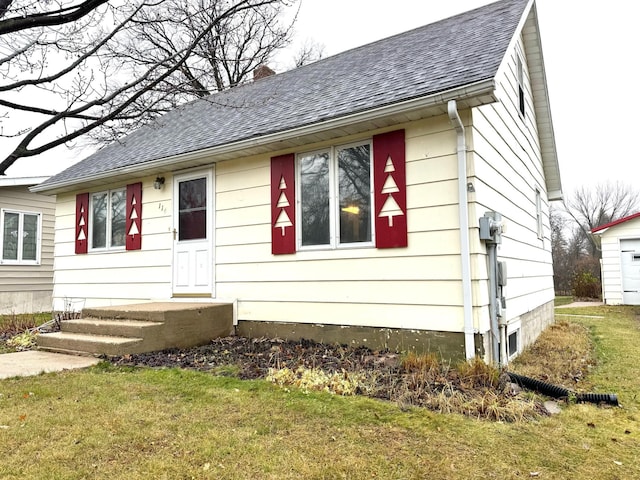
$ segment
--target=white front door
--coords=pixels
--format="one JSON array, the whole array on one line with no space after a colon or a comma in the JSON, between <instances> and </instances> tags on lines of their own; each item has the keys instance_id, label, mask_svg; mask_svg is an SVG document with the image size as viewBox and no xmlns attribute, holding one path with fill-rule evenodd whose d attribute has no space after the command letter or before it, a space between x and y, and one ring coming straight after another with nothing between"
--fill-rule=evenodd
<instances>
[{"instance_id":1,"label":"white front door","mask_svg":"<svg viewBox=\"0 0 640 480\"><path fill-rule=\"evenodd\" d=\"M623 304L630 305L640 305L640 239L620 239L621 255L621 268L623 299Z\"/></svg>"},{"instance_id":2,"label":"white front door","mask_svg":"<svg viewBox=\"0 0 640 480\"><path fill-rule=\"evenodd\" d=\"M174 177L173 189L174 193L174 231L173 296L213 296L214 273L213 244L213 176L211 170L207 170L178 175Z\"/></svg>"}]
</instances>

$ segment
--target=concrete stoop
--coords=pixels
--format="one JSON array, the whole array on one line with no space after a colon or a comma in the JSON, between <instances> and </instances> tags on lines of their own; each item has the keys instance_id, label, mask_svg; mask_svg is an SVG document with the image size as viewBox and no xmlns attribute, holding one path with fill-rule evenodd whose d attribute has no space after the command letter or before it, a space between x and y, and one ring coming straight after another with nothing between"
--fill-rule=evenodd
<instances>
[{"instance_id":1,"label":"concrete stoop","mask_svg":"<svg viewBox=\"0 0 640 480\"><path fill-rule=\"evenodd\" d=\"M205 344L215 338L230 335L233 330L233 308L231 304L217 303L152 303L100 308L87 308L83 310L81 319L61 321L61 332L41 334L37 337L38 348L46 351L87 355L102 355L115 356L156 351L172 348L187 348Z\"/></svg>"}]
</instances>

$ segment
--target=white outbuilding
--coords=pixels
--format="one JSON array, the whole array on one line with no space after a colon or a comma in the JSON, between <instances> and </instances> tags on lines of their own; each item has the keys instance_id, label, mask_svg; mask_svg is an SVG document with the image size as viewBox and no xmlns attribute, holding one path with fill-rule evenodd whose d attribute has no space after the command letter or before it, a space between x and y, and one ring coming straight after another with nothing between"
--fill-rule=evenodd
<instances>
[{"instance_id":1,"label":"white outbuilding","mask_svg":"<svg viewBox=\"0 0 640 480\"><path fill-rule=\"evenodd\" d=\"M603 300L606 304L617 305L621 304L630 305L640 305L640 212L592 229L592 233L600 236L601 240L602 256L601 264L602 274Z\"/></svg>"}]
</instances>

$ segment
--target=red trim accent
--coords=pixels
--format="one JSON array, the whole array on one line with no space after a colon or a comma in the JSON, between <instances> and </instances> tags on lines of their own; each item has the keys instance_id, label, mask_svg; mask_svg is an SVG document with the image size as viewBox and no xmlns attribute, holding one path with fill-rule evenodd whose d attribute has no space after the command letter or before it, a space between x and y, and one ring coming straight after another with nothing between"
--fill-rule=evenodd
<instances>
[{"instance_id":1,"label":"red trim accent","mask_svg":"<svg viewBox=\"0 0 640 480\"><path fill-rule=\"evenodd\" d=\"M273 255L295 253L296 248L295 225L295 154L287 154L271 158L271 219L272 251Z\"/></svg>"},{"instance_id":2,"label":"red trim accent","mask_svg":"<svg viewBox=\"0 0 640 480\"><path fill-rule=\"evenodd\" d=\"M373 136L374 170L374 205L376 233L376 248L393 248L404 247L408 246L407 222L406 181L405 148L405 130L399 130Z\"/></svg>"},{"instance_id":3,"label":"red trim accent","mask_svg":"<svg viewBox=\"0 0 640 480\"><path fill-rule=\"evenodd\" d=\"M127 185L126 190L126 250L137 250L141 249L142 226L142 182Z\"/></svg>"},{"instance_id":4,"label":"red trim accent","mask_svg":"<svg viewBox=\"0 0 640 480\"><path fill-rule=\"evenodd\" d=\"M75 254L86 254L88 251L88 236L89 214L89 193L84 193L76 195L76 212L75 243Z\"/></svg>"},{"instance_id":5,"label":"red trim accent","mask_svg":"<svg viewBox=\"0 0 640 480\"><path fill-rule=\"evenodd\" d=\"M594 228L590 231L593 233L597 233L597 232L614 226L625 222L636 218L640 217L640 212L636 213L628 216L608 223Z\"/></svg>"}]
</instances>

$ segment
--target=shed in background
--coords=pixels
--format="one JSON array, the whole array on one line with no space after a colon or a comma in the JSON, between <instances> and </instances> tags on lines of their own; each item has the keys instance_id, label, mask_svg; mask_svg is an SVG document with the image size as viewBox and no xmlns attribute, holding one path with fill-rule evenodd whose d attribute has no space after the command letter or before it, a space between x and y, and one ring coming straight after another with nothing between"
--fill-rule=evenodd
<instances>
[{"instance_id":1,"label":"shed in background","mask_svg":"<svg viewBox=\"0 0 640 480\"><path fill-rule=\"evenodd\" d=\"M618 305L640 305L640 212L592 229L592 233L600 236L602 252L601 268L602 276L603 300L605 304Z\"/></svg>"}]
</instances>

